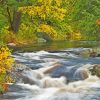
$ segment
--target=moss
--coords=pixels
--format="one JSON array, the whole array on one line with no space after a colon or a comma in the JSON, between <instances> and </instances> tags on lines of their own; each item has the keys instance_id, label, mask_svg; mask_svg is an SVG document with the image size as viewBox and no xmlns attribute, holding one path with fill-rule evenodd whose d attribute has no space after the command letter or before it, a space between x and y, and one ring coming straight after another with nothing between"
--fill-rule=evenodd
<instances>
[{"instance_id":1,"label":"moss","mask_svg":"<svg viewBox=\"0 0 100 100\"><path fill-rule=\"evenodd\" d=\"M98 65L94 65L92 69L90 69L90 71L92 75L96 75L96 76L100 77L100 64L96 64Z\"/></svg>"}]
</instances>

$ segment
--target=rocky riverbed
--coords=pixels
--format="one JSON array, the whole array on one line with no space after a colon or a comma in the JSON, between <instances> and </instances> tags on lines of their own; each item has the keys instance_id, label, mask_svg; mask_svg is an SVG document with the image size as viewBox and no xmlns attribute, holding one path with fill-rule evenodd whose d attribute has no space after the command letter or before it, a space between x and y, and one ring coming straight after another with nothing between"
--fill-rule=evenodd
<instances>
[{"instance_id":1,"label":"rocky riverbed","mask_svg":"<svg viewBox=\"0 0 100 100\"><path fill-rule=\"evenodd\" d=\"M0 100L47 100L95 100L99 100L100 94L100 89L99 91L100 86L99 71L100 61L100 57L96 56L84 56L86 53L89 54L89 50L90 52L91 48L68 48L70 49L66 49L54 51L43 51L25 52L23 53L17 52L12 55L14 57L15 61L14 66L13 64L14 69L12 73L12 77L16 80L14 84L10 83L9 82L10 87L8 92L2 96L0 96Z\"/></svg>"}]
</instances>

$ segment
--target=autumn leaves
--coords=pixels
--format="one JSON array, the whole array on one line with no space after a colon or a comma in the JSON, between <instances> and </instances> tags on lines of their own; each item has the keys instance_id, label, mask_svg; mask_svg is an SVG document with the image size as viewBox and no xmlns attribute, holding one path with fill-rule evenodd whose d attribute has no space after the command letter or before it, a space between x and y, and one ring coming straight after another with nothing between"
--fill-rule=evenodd
<instances>
[{"instance_id":1,"label":"autumn leaves","mask_svg":"<svg viewBox=\"0 0 100 100\"><path fill-rule=\"evenodd\" d=\"M10 73L12 69L12 64L14 61L12 57L11 56L10 50L6 47L1 47L0 50L0 91L2 92L7 91L8 85L6 83L14 81L13 80L10 75Z\"/></svg>"}]
</instances>

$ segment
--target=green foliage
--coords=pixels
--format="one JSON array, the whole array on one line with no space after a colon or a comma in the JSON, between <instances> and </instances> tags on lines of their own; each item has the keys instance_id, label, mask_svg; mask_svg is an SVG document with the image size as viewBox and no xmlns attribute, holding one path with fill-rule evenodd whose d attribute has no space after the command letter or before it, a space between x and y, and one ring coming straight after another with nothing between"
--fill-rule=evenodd
<instances>
[{"instance_id":1,"label":"green foliage","mask_svg":"<svg viewBox=\"0 0 100 100\"><path fill-rule=\"evenodd\" d=\"M39 31L41 33L45 32L48 37L52 39L49 40L81 40L79 39L86 40L100 40L100 25L96 23L97 19L99 22L100 18L100 9L99 4L100 6L100 0L48 0L48 3L47 0L1 0L0 3L0 41L7 42L5 43L11 42L18 43L34 42L38 40L37 33L42 24L46 26L46 29L41 30L41 32ZM46 32L46 30L48 27L49 33L48 31ZM17 14L19 17L20 19L17 18ZM41 38L45 38L44 36ZM19 14L17 13L18 11L19 13ZM17 30L17 31L15 30L16 28ZM21 16L18 15L20 15L21 13ZM7 25L7 29L6 27Z\"/></svg>"},{"instance_id":2,"label":"green foliage","mask_svg":"<svg viewBox=\"0 0 100 100\"><path fill-rule=\"evenodd\" d=\"M66 36L64 36L59 32L58 32L54 29L58 29L54 24L50 24L50 23L54 23L54 19L55 21L55 23L59 21L60 22L62 22L62 19L63 21L66 13L66 9L62 8L61 6L62 0L49 0L48 2L45 0L38 0L36 4L31 6L19 7L19 11L20 11L25 14L26 14L27 17L27 13L31 18L30 17L32 23L32 20L34 21L33 24L36 24L32 26L36 26L37 27L36 32L41 32L41 33L45 32L51 39L52 40L62 40L62 39L64 40ZM40 29L41 28L43 29Z\"/></svg>"},{"instance_id":3,"label":"green foliage","mask_svg":"<svg viewBox=\"0 0 100 100\"><path fill-rule=\"evenodd\" d=\"M36 29L32 24L32 23L23 24L23 22L20 26L19 30L17 34L13 33L13 31L9 31L8 28L9 27L6 27L2 28L0 36L1 44L2 42L9 43L22 44L33 43L37 41L37 37L35 33L34 35Z\"/></svg>"},{"instance_id":4,"label":"green foliage","mask_svg":"<svg viewBox=\"0 0 100 100\"><path fill-rule=\"evenodd\" d=\"M1 85L0 87L0 94L4 93L3 92L3 89Z\"/></svg>"},{"instance_id":5,"label":"green foliage","mask_svg":"<svg viewBox=\"0 0 100 100\"><path fill-rule=\"evenodd\" d=\"M71 13L71 18L72 18L71 22L74 26L76 28L80 30L83 36L83 39L90 40L97 40L99 39L100 41L100 25L96 25L96 20L100 20L100 9L99 4L100 6L100 0L79 0L76 4L74 8L74 10L72 14Z\"/></svg>"},{"instance_id":6,"label":"green foliage","mask_svg":"<svg viewBox=\"0 0 100 100\"><path fill-rule=\"evenodd\" d=\"M17 43L20 44L24 44L22 43L26 44L29 43L33 43L37 41L37 37L35 33L34 35L36 28L31 24L33 23L29 23L25 24L21 24L18 32L16 35Z\"/></svg>"}]
</instances>

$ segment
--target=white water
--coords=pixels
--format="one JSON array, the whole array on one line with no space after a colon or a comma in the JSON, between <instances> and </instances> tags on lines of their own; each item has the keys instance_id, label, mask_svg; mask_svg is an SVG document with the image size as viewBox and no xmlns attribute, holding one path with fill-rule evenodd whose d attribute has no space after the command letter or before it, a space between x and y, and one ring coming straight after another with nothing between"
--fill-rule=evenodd
<instances>
[{"instance_id":1,"label":"white water","mask_svg":"<svg viewBox=\"0 0 100 100\"><path fill-rule=\"evenodd\" d=\"M89 67L93 66L93 64L98 63L98 65L100 60L98 56L98 58L84 58L78 55L76 55L76 52L80 52L80 51L88 49L88 48L81 48L77 49L72 49L64 50L64 52L52 53L48 53L50 52L43 51L28 53L19 53L16 55L14 55L14 56L16 60L29 66L35 70L25 70L21 73L22 75L22 76L26 77L34 82L35 83L31 85L30 82L24 83L24 81L20 82L22 83L17 83L13 86L16 86L14 92L8 92L7 98L8 99L4 98L0 99L0 100L100 100L99 98L100 96L100 90L99 92L100 86L100 80L99 78L95 76L91 76L90 72L88 70ZM58 67L47 73L44 72L50 69L56 65L61 67ZM78 79L77 81L75 80L74 81L69 83L68 80ZM74 51L74 53L69 53L69 51ZM34 68L35 65L38 69L35 69ZM18 86L19 90L17 91L16 89ZM89 77L86 79L84 78ZM10 98L9 96L10 94Z\"/></svg>"},{"instance_id":2,"label":"white water","mask_svg":"<svg viewBox=\"0 0 100 100\"><path fill-rule=\"evenodd\" d=\"M70 83L68 84L69 85L65 84L65 80L61 78L59 78L57 79L48 77L44 78L43 79L41 83L43 84L43 87L39 86L31 85L23 84L19 84L21 87L29 89L32 91L29 95L28 93L24 98L16 99L19 100L24 100L22 99L27 100L83 100L85 99L81 99L86 95L94 94L92 93L95 92L90 89L92 88L96 88L100 87L100 80L95 76L89 76L89 78L83 81L79 81ZM35 96L33 91L37 92L36 91L38 92L36 94L35 92ZM63 97L65 99L62 99L62 95ZM92 99L88 99L86 100L90 100ZM44 82L45 81L47 82Z\"/></svg>"}]
</instances>

